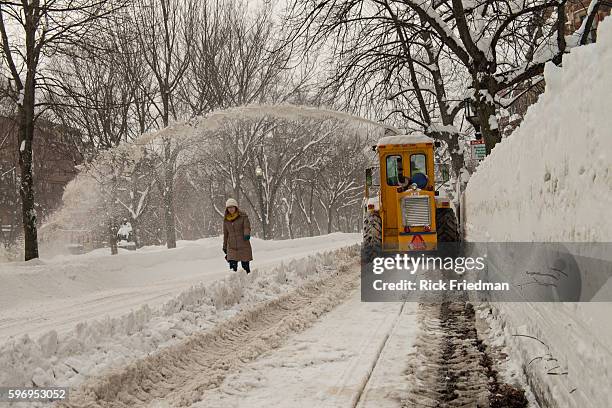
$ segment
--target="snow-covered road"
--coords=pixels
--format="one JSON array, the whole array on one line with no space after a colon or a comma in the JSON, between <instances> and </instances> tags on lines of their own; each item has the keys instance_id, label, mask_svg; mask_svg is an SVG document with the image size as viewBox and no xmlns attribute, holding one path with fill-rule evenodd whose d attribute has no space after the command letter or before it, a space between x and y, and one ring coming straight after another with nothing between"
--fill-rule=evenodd
<instances>
[{"instance_id":1,"label":"snow-covered road","mask_svg":"<svg viewBox=\"0 0 612 408\"><path fill-rule=\"evenodd\" d=\"M455 301L429 306L416 303L365 303L360 300L360 269L356 234L335 234L330 236L282 242L255 242L260 261L252 274L226 272L223 263L217 266L218 238L183 244L175 251L151 248L114 257L102 254L50 260L40 265L9 265L24 284L4 293L14 298L13 315L3 310L4 330L29 333L19 338L12 337L0 347L0 384L19 386L66 386L72 389L70 400L58 404L62 407L230 408L234 407L419 408L425 405L451 408L486 400L499 384L494 361L477 335L475 312L468 303ZM28 312L26 295L35 287L48 296ZM27 320L21 327L8 321L18 312L42 314L43 318ZM10 284L11 276L6 268L0 271ZM31 335L47 328L55 329L36 337ZM77 323L73 330L56 331ZM117 312L118 318L102 317Z\"/></svg>"},{"instance_id":2,"label":"snow-covered road","mask_svg":"<svg viewBox=\"0 0 612 408\"><path fill-rule=\"evenodd\" d=\"M154 408L187 407L193 408L274 407L372 408L399 407L407 388L404 372L414 351L413 342L417 338L416 303L365 303L360 301L359 280L359 265L353 260L339 268L337 273L309 282L290 293L248 309L209 331L201 332L182 342L97 378L93 376L64 406L120 407L143 406Z\"/></svg>"},{"instance_id":3,"label":"snow-covered road","mask_svg":"<svg viewBox=\"0 0 612 408\"><path fill-rule=\"evenodd\" d=\"M354 291L348 300L323 317L311 328L290 338L288 342L277 350L270 351L257 360L241 368L235 373L228 376L220 386L205 394L203 400L191 406L197 408L321 407L331 408L342 407L351 408L355 407L370 408L399 407L398 391L406 388L402 373L405 369L415 336L416 322L415 316L416 304L386 303L361 303L358 291Z\"/></svg>"},{"instance_id":4,"label":"snow-covered road","mask_svg":"<svg viewBox=\"0 0 612 408\"><path fill-rule=\"evenodd\" d=\"M221 237L190 241L181 241L178 248L170 251L162 247L144 248L135 252L123 251L117 256L110 256L106 249L79 256L64 256L36 262L0 264L0 344L11 336L17 337L24 334L36 336L52 329L60 333L73 328L77 323L107 316L113 317L122 315L145 304L155 307L195 284L212 282L227 276L229 272L221 251ZM264 268L324 251L333 250L358 243L361 239L359 234L344 234L339 233L318 237L279 241L265 241L254 239L253 244L255 255L254 268Z\"/></svg>"},{"instance_id":5,"label":"snow-covered road","mask_svg":"<svg viewBox=\"0 0 612 408\"><path fill-rule=\"evenodd\" d=\"M192 408L265 408L269 407L290 408L420 408L427 407L450 408L487 406L509 408L538 406L529 391L525 400L519 382L507 385L498 370L504 369L503 356L483 343L475 328L486 331L485 320L477 320L471 303L456 301L439 304L401 303L367 303L360 300L359 291L355 291L346 300L303 332L292 335L280 348L268 351L256 360L239 367L218 385L202 394L202 400L188 406ZM158 399L148 406L152 408L169 408L177 405L164 399Z\"/></svg>"},{"instance_id":6,"label":"snow-covered road","mask_svg":"<svg viewBox=\"0 0 612 408\"><path fill-rule=\"evenodd\" d=\"M0 383L15 386L65 386L75 389L114 370L120 370L151 355L158 355L191 339L221 330L234 316L251 316L271 302L281 302L286 296L321 280L336 281L332 278L339 268L358 259L359 234L333 234L326 236L286 241L254 241L256 262L252 274L229 272L223 260L218 238L182 243L178 249L149 248L113 257L103 253L52 259L37 263L1 265L0 276L6 285L1 286L2 315L5 341L0 343ZM315 305L298 299L298 309L307 315L297 318L290 312L278 327L281 339L289 332L302 329L344 298L344 288L338 287L329 300ZM264 315L264 324L259 322L264 334L276 331L265 324L278 323L279 315ZM327 299L330 294L314 285L312 293ZM358 283L357 275L344 283L349 287ZM29 318L16 319L20 313ZM238 358L239 352L229 355ZM237 329L230 324L228 330Z\"/></svg>"},{"instance_id":7,"label":"snow-covered road","mask_svg":"<svg viewBox=\"0 0 612 408\"><path fill-rule=\"evenodd\" d=\"M92 407L123 407L146 406L187 407L201 401L208 392L220 386L226 377L260 356L281 346L292 334L301 332L315 322L323 314L353 295L358 285L359 268L353 257L343 261L328 273L319 274L293 290L267 301L260 302L207 330L201 331L169 347L164 348L131 363L91 378L72 395L71 399L60 406L73 407L87 406Z\"/></svg>"}]
</instances>

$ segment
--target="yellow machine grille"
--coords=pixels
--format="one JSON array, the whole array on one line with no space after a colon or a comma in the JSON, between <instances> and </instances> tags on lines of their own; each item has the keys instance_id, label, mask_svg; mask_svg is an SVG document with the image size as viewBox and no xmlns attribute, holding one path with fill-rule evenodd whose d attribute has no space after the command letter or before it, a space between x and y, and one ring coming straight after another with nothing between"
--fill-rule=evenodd
<instances>
[{"instance_id":1,"label":"yellow machine grille","mask_svg":"<svg viewBox=\"0 0 612 408\"><path fill-rule=\"evenodd\" d=\"M404 225L409 227L418 226L427 226L431 225L430 203L428 196L411 196L407 197L403 197L402 206Z\"/></svg>"}]
</instances>

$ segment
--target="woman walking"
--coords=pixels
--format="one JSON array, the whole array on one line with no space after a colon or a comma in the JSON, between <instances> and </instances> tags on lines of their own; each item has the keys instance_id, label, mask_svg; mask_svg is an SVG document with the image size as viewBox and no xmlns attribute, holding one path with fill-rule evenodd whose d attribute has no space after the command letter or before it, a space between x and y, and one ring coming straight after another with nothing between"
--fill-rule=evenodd
<instances>
[{"instance_id":1,"label":"woman walking","mask_svg":"<svg viewBox=\"0 0 612 408\"><path fill-rule=\"evenodd\" d=\"M237 271L239 261L241 265L247 274L251 272L249 263L252 259L252 250L250 242L251 227L247 214L240 211L236 200L232 198L227 200L225 214L223 224L224 237L223 244L223 250L225 254L231 270Z\"/></svg>"}]
</instances>

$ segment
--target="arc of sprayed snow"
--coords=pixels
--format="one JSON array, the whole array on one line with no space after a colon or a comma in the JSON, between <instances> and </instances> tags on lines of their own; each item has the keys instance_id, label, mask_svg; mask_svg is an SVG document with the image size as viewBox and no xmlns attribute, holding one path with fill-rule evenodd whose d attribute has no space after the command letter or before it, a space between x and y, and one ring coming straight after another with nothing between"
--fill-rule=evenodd
<instances>
[{"instance_id":1,"label":"arc of sprayed snow","mask_svg":"<svg viewBox=\"0 0 612 408\"><path fill-rule=\"evenodd\" d=\"M135 158L140 152L139 147L159 140L164 137L174 138L179 137L189 137L195 135L199 131L211 131L220 128L225 120L235 118L242 119L247 118L256 119L265 116L270 116L278 118L293 119L300 117L325 119L334 118L348 122L369 125L389 130L398 135L402 133L395 127L344 112L335 111L330 109L286 104L264 104L262 105L247 105L215 111L208 115L181 122L176 122L161 130L144 134L134 141L125 143L113 149L123 149ZM52 225L61 225L57 218L42 225L40 230L48 228ZM78 183L80 174L71 183ZM60 216L64 206L59 212Z\"/></svg>"},{"instance_id":2,"label":"arc of sprayed snow","mask_svg":"<svg viewBox=\"0 0 612 408\"><path fill-rule=\"evenodd\" d=\"M269 116L277 118L292 119L299 117L326 119L333 118L344 121L361 123L386 129L396 134L401 134L400 130L392 126L348 113L329 109L288 104L265 104L261 105L253 104L215 111L206 116L202 116L183 122L178 122L158 131L144 134L135 141L135 145L143 145L162 137L171 137L191 135L198 131L213 131L219 129L222 125L224 120L235 118L240 119L254 119Z\"/></svg>"}]
</instances>

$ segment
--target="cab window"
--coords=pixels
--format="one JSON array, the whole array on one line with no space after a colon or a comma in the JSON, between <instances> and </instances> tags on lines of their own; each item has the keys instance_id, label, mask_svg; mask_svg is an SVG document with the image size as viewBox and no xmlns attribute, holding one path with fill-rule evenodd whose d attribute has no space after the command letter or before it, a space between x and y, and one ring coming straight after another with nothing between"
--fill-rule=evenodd
<instances>
[{"instance_id":1,"label":"cab window","mask_svg":"<svg viewBox=\"0 0 612 408\"><path fill-rule=\"evenodd\" d=\"M421 173L427 175L426 157L425 154L412 154L410 157L410 172L411 176L417 173Z\"/></svg>"},{"instance_id":2,"label":"cab window","mask_svg":"<svg viewBox=\"0 0 612 408\"><path fill-rule=\"evenodd\" d=\"M402 159L401 155L392 155L386 157L386 174L387 184L391 186L399 186L402 179L403 181L403 172Z\"/></svg>"}]
</instances>

